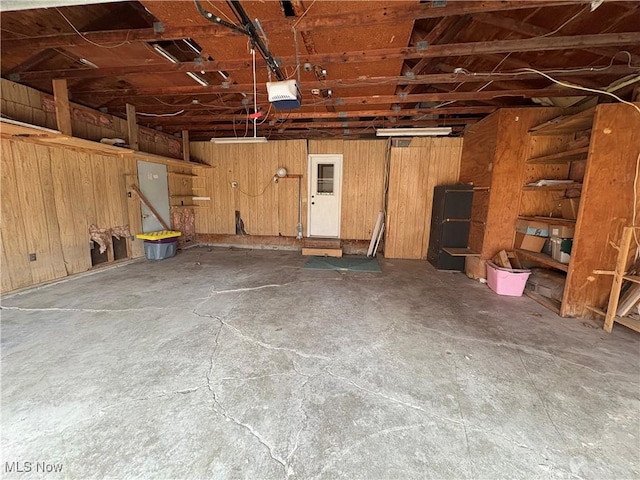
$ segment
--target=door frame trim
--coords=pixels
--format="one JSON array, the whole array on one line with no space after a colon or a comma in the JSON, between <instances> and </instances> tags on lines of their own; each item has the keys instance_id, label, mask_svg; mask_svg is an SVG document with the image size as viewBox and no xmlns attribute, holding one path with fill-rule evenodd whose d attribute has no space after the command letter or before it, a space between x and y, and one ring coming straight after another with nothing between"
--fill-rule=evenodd
<instances>
[{"instance_id":1,"label":"door frame trim","mask_svg":"<svg viewBox=\"0 0 640 480\"><path fill-rule=\"evenodd\" d=\"M308 165L307 169L308 177L307 206L307 238L313 238L311 234L311 192L313 191L312 178L313 177L312 168L313 158L321 159L325 158L338 159L337 163L340 165L340 179L338 205L338 235L334 238L341 238L341 217L342 195L344 157L342 153L334 153L330 154L308 154ZM316 237L320 239L324 237Z\"/></svg>"}]
</instances>

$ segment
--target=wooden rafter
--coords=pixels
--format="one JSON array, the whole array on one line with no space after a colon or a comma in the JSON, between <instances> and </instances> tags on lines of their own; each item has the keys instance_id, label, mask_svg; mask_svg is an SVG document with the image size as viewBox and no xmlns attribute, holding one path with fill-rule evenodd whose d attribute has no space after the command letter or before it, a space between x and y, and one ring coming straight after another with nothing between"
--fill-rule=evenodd
<instances>
[{"instance_id":1,"label":"wooden rafter","mask_svg":"<svg viewBox=\"0 0 640 480\"><path fill-rule=\"evenodd\" d=\"M423 49L419 47L395 48L365 51L301 56L300 63L322 64L341 63L362 63L384 61L395 59L415 59L489 54L496 53L582 49L586 47L628 45L640 45L640 32L622 33L601 34L495 41L490 41L434 45ZM74 69L51 71L25 72L20 75L20 81L57 78L90 78L117 77L142 74L147 75L156 73L212 71L241 69L250 67L250 62L246 60L233 60L229 61L166 63L120 67L89 69ZM297 59L293 56L281 58L282 64L295 64ZM260 62L262 67L265 62Z\"/></svg>"},{"instance_id":2,"label":"wooden rafter","mask_svg":"<svg viewBox=\"0 0 640 480\"><path fill-rule=\"evenodd\" d=\"M385 24L424 19L489 12L536 8L541 5L546 7L561 6L576 6L576 1L539 1L484 1L473 4L457 5L455 1L443 8L435 8L428 4L391 4L387 7L370 11L333 14L320 17L307 16L295 26L298 31L307 31L328 28L347 28L354 25L365 26ZM85 37L93 42L104 44L118 44L124 42L148 42L189 38L210 38L236 36L240 35L229 29L212 24L210 25L163 26L160 32L152 28L89 32L82 33ZM86 40L74 33L2 40L4 49L38 50L48 48L86 45ZM271 34L289 33L297 20L267 20L261 21L263 29ZM589 3L582 1L578 3Z\"/></svg>"}]
</instances>

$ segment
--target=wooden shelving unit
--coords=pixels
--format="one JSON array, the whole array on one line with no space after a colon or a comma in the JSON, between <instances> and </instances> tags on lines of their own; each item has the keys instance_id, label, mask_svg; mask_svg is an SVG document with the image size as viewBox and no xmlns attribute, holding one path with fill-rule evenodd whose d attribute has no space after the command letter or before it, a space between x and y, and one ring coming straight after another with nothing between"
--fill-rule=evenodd
<instances>
[{"instance_id":1,"label":"wooden shelving unit","mask_svg":"<svg viewBox=\"0 0 640 480\"><path fill-rule=\"evenodd\" d=\"M529 129L530 154L524 165L522 184L525 185L540 178L570 178L578 183L544 187L522 187L518 218L574 227L573 245L569 264L563 264L544 254L518 250L518 256L532 263L566 273L563 297L559 304L548 299L540 302L563 317L581 317L592 311L602 311L611 290L611 277L593 274L599 269L614 270L623 228L632 216L633 194L633 173L638 153L637 146L640 142L640 116L629 105L608 103L597 106L576 114L561 116ZM568 190L581 190L580 203L576 220L557 218L559 195ZM631 281L640 281L637 276L628 275ZM634 322L622 319L627 326ZM625 276L623 271L619 278L621 283ZM589 144L584 146L585 138L589 138ZM583 162L573 169L575 162ZM615 311L609 304L608 312ZM570 145L581 145L574 148Z\"/></svg>"},{"instance_id":2,"label":"wooden shelving unit","mask_svg":"<svg viewBox=\"0 0 640 480\"><path fill-rule=\"evenodd\" d=\"M614 271L596 271L595 274L611 274L613 277L612 287L610 293L606 312L599 308L595 307L590 307L591 311L605 317L603 329L610 333L612 330L614 323L618 323L638 332L640 332L640 321L632 318L618 316L617 312L622 288L624 280L640 284L640 276L634 275L628 275L625 273L629 259L633 237L634 230L640 230L640 227L625 227L623 231L615 267Z\"/></svg>"}]
</instances>

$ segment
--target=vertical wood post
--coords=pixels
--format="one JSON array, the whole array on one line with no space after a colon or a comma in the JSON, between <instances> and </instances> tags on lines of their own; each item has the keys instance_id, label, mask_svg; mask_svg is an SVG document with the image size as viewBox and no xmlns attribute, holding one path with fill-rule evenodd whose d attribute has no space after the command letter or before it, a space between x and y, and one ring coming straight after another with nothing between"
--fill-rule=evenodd
<instances>
[{"instance_id":1,"label":"vertical wood post","mask_svg":"<svg viewBox=\"0 0 640 480\"><path fill-rule=\"evenodd\" d=\"M126 106L127 126L128 132L128 143L130 147L134 150L139 150L138 127L136 120L136 111L135 106L127 103Z\"/></svg>"},{"instance_id":2,"label":"vertical wood post","mask_svg":"<svg viewBox=\"0 0 640 480\"><path fill-rule=\"evenodd\" d=\"M56 117L57 129L65 135L72 136L72 130L71 113L68 94L67 81L66 79L54 79L52 82Z\"/></svg>"},{"instance_id":3,"label":"vertical wood post","mask_svg":"<svg viewBox=\"0 0 640 480\"><path fill-rule=\"evenodd\" d=\"M613 281L604 324L604 330L610 333L615 319L619 301L620 293L625 273L625 268L632 239L633 231L633 227L625 227L622 236L619 248L617 261L615 267Z\"/></svg>"},{"instance_id":4,"label":"vertical wood post","mask_svg":"<svg viewBox=\"0 0 640 480\"><path fill-rule=\"evenodd\" d=\"M183 160L188 162L190 159L189 138L189 131L187 130L182 130L182 144Z\"/></svg>"}]
</instances>

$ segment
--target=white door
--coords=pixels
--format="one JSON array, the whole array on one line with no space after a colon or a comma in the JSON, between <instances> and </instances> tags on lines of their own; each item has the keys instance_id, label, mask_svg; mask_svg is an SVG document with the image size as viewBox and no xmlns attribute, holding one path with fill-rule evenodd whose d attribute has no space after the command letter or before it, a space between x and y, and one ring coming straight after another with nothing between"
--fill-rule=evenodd
<instances>
[{"instance_id":1,"label":"white door","mask_svg":"<svg viewBox=\"0 0 640 480\"><path fill-rule=\"evenodd\" d=\"M309 182L308 235L319 237L340 237L340 230L341 193L342 179L342 162L343 158L341 154L310 154L309 159Z\"/></svg>"},{"instance_id":2,"label":"white door","mask_svg":"<svg viewBox=\"0 0 640 480\"><path fill-rule=\"evenodd\" d=\"M167 225L170 225L170 213L167 169L166 165L159 164L141 161L138 161L138 178L140 191L150 203ZM143 232L148 232L165 230L143 203L141 206L142 216L142 226Z\"/></svg>"}]
</instances>

